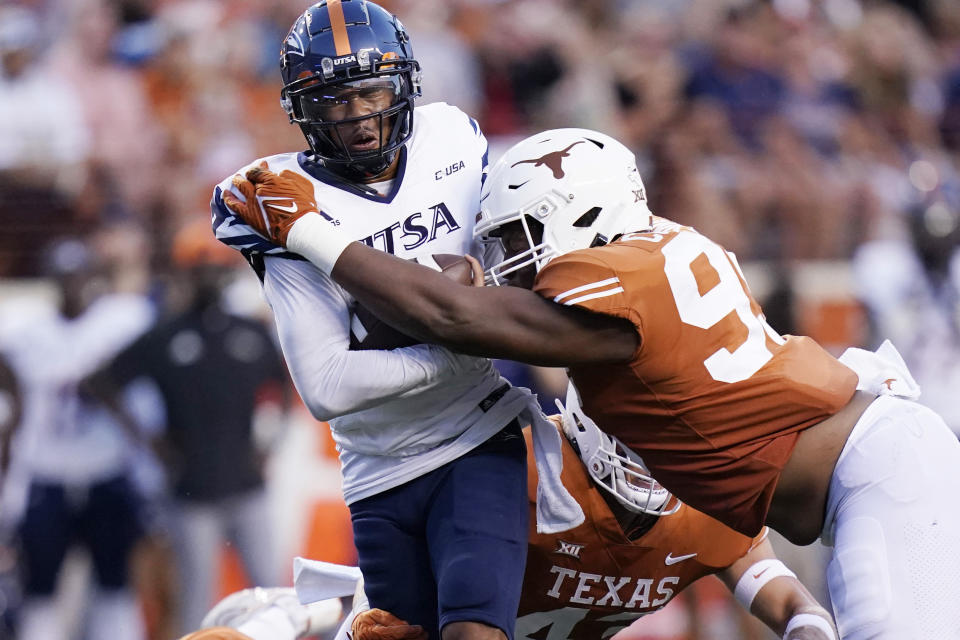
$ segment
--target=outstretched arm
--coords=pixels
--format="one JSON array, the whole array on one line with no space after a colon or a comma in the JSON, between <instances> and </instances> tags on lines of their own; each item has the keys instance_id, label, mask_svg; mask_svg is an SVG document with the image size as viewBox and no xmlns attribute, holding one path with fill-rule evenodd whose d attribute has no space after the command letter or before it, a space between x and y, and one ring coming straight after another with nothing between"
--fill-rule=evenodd
<instances>
[{"instance_id":1,"label":"outstretched arm","mask_svg":"<svg viewBox=\"0 0 960 640\"><path fill-rule=\"evenodd\" d=\"M765 539L718 575L746 608L785 640L837 640L837 633L830 615L795 576L777 559L769 540Z\"/></svg>"},{"instance_id":2,"label":"outstretched arm","mask_svg":"<svg viewBox=\"0 0 960 640\"><path fill-rule=\"evenodd\" d=\"M441 344L466 353L513 359L546 366L562 366L630 360L638 346L638 335L628 320L555 304L530 291L511 287L470 287L455 283L427 267L415 265L352 241L320 216L311 193L304 192L288 178L258 167L248 172L245 180L237 175L234 181L245 202L225 191L224 204L250 224L268 225L263 232L326 272L371 311L395 327L419 339ZM291 220L291 213L276 210L262 196L280 196L296 200L297 219Z\"/></svg>"},{"instance_id":3,"label":"outstretched arm","mask_svg":"<svg viewBox=\"0 0 960 640\"><path fill-rule=\"evenodd\" d=\"M467 353L518 360L545 366L557 366L629 360L638 346L636 334L632 325L626 320L559 305L531 291L514 287L469 287L458 284L430 269L412 264L358 243L351 243L338 258L331 276L380 318L421 340L439 343Z\"/></svg>"}]
</instances>

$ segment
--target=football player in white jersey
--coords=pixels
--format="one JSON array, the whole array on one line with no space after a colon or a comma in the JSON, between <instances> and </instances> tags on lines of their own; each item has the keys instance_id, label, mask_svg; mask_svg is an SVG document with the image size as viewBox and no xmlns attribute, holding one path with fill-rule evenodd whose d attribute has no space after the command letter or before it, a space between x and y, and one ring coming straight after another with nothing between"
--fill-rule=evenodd
<instances>
[{"instance_id":1,"label":"football player in white jersey","mask_svg":"<svg viewBox=\"0 0 960 640\"><path fill-rule=\"evenodd\" d=\"M281 346L297 390L315 418L329 422L340 453L344 496L351 511L358 557L371 603L424 626L436 638L511 638L525 561L527 517L525 447L518 418L534 407L531 394L511 387L485 359L458 355L438 346L416 345L388 350L349 349L357 302L325 273L297 254L295 241L283 231L267 234L265 221L243 222L226 204L269 207L280 215L296 215L306 200L353 239L402 258L443 254L480 254L472 233L487 162L487 143L476 122L454 106L439 102L413 110L414 99L420 94L420 70L404 28L396 17L367 0L326 0L309 7L294 24L281 49L282 105L307 138L309 150L259 159L216 187L212 203L214 233L222 242L241 251L259 275L277 325ZM284 176L296 187L290 193L260 201L243 186L242 178L265 168Z\"/></svg>"},{"instance_id":2,"label":"football player in white jersey","mask_svg":"<svg viewBox=\"0 0 960 640\"><path fill-rule=\"evenodd\" d=\"M16 376L22 400L22 414L13 443L9 470L1 479L0 529L15 524L23 576L24 601L19 613L17 637L23 640L58 640L70 637L55 594L68 551L76 545L87 550L92 561L94 583L85 637L97 640L121 636L133 640L145 637L144 625L130 582L131 554L144 532L142 520L143 499L135 479L131 441L137 439L100 404L81 391L81 381L147 329L154 320L154 307L144 295L111 291L106 284L98 256L79 238L64 238L53 242L45 251L44 269L59 298L55 304L19 302L15 313L7 307L0 348ZM126 388L121 401L134 401Z\"/></svg>"}]
</instances>

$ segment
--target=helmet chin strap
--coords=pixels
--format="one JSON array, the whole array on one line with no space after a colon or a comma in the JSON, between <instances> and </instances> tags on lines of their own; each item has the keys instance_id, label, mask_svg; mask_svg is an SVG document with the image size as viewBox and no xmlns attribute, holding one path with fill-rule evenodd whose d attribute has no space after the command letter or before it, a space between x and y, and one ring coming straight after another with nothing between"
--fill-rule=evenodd
<instances>
[{"instance_id":1,"label":"helmet chin strap","mask_svg":"<svg viewBox=\"0 0 960 640\"><path fill-rule=\"evenodd\" d=\"M327 161L323 164L332 172L336 173L348 181L362 184L373 181L388 170L396 157L397 152L393 151L379 158L366 161L340 162Z\"/></svg>"},{"instance_id":2,"label":"helmet chin strap","mask_svg":"<svg viewBox=\"0 0 960 640\"><path fill-rule=\"evenodd\" d=\"M326 179L335 183L345 189L353 191L363 195L379 197L379 192L368 186L358 177L353 173L347 173L335 171L331 166L333 163L327 164L321 159L311 154L311 159L315 164L316 169L322 171Z\"/></svg>"}]
</instances>

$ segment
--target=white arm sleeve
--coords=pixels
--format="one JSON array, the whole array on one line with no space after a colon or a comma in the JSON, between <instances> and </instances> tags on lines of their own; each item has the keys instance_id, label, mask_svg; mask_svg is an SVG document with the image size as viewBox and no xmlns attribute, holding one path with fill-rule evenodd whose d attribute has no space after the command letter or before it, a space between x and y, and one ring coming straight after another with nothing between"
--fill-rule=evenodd
<instances>
[{"instance_id":1,"label":"white arm sleeve","mask_svg":"<svg viewBox=\"0 0 960 640\"><path fill-rule=\"evenodd\" d=\"M450 376L476 366L477 359L459 355L435 345L419 345L387 351L349 351L350 314L346 294L325 274L308 262L269 257L265 261L264 292L274 314L282 350L295 385L304 402L315 418L325 421L377 405L415 389L427 388Z\"/></svg>"}]
</instances>

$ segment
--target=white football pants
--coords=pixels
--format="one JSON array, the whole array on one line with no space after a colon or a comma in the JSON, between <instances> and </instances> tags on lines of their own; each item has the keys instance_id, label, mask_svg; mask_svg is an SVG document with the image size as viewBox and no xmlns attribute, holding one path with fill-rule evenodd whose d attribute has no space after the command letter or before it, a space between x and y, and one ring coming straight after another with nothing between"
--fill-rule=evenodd
<instances>
[{"instance_id":1,"label":"white football pants","mask_svg":"<svg viewBox=\"0 0 960 640\"><path fill-rule=\"evenodd\" d=\"M828 587L842 640L960 640L960 442L936 413L918 403L891 396L881 396L867 408L852 432L836 466L829 490L825 525L820 539L834 550L827 571Z\"/></svg>"}]
</instances>

